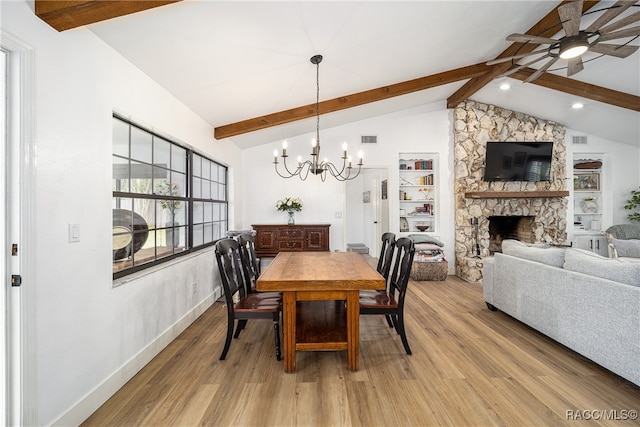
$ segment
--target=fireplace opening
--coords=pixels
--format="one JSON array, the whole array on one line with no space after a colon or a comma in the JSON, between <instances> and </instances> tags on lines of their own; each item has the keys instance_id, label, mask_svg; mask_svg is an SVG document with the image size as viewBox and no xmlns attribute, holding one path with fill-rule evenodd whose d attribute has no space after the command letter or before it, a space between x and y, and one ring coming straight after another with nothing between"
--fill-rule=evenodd
<instances>
[{"instance_id":1,"label":"fireplace opening","mask_svg":"<svg viewBox=\"0 0 640 427\"><path fill-rule=\"evenodd\" d=\"M489 216L489 250L491 255L497 252L502 252L502 241L506 239L513 239L529 243L534 243L534 238L533 227L535 216Z\"/></svg>"}]
</instances>

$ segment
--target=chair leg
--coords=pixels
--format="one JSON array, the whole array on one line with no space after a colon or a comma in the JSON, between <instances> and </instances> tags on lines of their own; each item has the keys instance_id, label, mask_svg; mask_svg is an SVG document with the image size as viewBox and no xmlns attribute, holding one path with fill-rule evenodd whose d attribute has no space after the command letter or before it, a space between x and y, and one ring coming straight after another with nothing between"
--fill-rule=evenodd
<instances>
[{"instance_id":1,"label":"chair leg","mask_svg":"<svg viewBox=\"0 0 640 427\"><path fill-rule=\"evenodd\" d=\"M275 315L273 321L274 325L275 342L276 360L280 361L282 356L281 353L281 349L279 319L279 313Z\"/></svg>"},{"instance_id":2,"label":"chair leg","mask_svg":"<svg viewBox=\"0 0 640 427\"><path fill-rule=\"evenodd\" d=\"M396 328L400 336L405 350L408 355L411 355L412 353L406 337L406 334L404 324L403 315L398 315L396 321L397 321L396 326Z\"/></svg>"},{"instance_id":3,"label":"chair leg","mask_svg":"<svg viewBox=\"0 0 640 427\"><path fill-rule=\"evenodd\" d=\"M246 327L247 321L247 319L240 319L238 322L235 333L234 338L238 338L242 330Z\"/></svg>"},{"instance_id":4,"label":"chair leg","mask_svg":"<svg viewBox=\"0 0 640 427\"><path fill-rule=\"evenodd\" d=\"M233 317L229 316L228 321L228 325L226 338L224 348L221 354L220 359L220 360L224 360L225 359L230 346L233 333L234 324L234 320Z\"/></svg>"},{"instance_id":5,"label":"chair leg","mask_svg":"<svg viewBox=\"0 0 640 427\"><path fill-rule=\"evenodd\" d=\"M385 315L385 317L389 327L392 328L393 326L393 322L391 316L392 315Z\"/></svg>"}]
</instances>

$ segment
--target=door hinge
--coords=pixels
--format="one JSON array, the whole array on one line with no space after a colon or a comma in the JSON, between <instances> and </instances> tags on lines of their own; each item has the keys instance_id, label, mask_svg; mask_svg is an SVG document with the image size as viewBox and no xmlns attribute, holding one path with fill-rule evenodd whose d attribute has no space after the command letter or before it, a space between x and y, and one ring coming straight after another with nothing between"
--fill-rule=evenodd
<instances>
[{"instance_id":1,"label":"door hinge","mask_svg":"<svg viewBox=\"0 0 640 427\"><path fill-rule=\"evenodd\" d=\"M20 275L12 275L11 278L11 286L16 287L17 287L21 286L22 282L22 279Z\"/></svg>"}]
</instances>

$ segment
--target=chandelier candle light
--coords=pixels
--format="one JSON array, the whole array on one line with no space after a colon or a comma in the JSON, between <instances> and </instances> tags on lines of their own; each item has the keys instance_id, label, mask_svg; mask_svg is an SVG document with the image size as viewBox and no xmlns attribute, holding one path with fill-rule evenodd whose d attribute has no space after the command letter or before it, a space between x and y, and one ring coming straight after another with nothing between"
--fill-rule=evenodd
<instances>
[{"instance_id":1,"label":"chandelier candle light","mask_svg":"<svg viewBox=\"0 0 640 427\"><path fill-rule=\"evenodd\" d=\"M302 180L306 180L310 172L319 176L324 183L328 171L331 175L339 181L346 181L356 178L359 174L363 165L362 157L363 157L362 151L359 152L358 168L355 172L352 163L352 158L349 156L346 142L342 144L343 155L342 157L343 163L340 169L326 159L319 161L320 151L319 118L319 65L323 57L320 55L315 55L310 60L316 67L316 137L311 141L312 148L311 159L303 162L300 156L298 158L298 163L296 168L292 173L286 165L287 153L287 141L283 141L281 157L285 172L281 173L278 168L278 150L274 150L274 164L276 172L280 177L287 178L297 176Z\"/></svg>"}]
</instances>

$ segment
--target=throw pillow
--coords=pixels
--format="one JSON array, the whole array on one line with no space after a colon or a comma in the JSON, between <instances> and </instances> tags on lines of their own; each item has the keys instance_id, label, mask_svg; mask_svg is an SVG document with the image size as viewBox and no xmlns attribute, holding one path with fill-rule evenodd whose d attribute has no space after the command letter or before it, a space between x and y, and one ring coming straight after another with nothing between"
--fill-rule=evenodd
<instances>
[{"instance_id":1,"label":"throw pillow","mask_svg":"<svg viewBox=\"0 0 640 427\"><path fill-rule=\"evenodd\" d=\"M607 258L586 250L574 248L568 248L565 253L564 269L570 270L593 276L618 282L634 286L640 286L640 263L629 263L614 259Z\"/></svg>"},{"instance_id":2,"label":"throw pillow","mask_svg":"<svg viewBox=\"0 0 640 427\"><path fill-rule=\"evenodd\" d=\"M517 240L509 239L502 240L502 250L503 254L509 255L561 268L565 261L565 248L549 247L551 246L529 245Z\"/></svg>"},{"instance_id":3,"label":"throw pillow","mask_svg":"<svg viewBox=\"0 0 640 427\"><path fill-rule=\"evenodd\" d=\"M437 245L440 247L444 247L444 243L437 239L437 238L427 235L414 234L410 234L408 237L412 239L414 243L414 244L423 243L432 243Z\"/></svg>"},{"instance_id":4,"label":"throw pillow","mask_svg":"<svg viewBox=\"0 0 640 427\"><path fill-rule=\"evenodd\" d=\"M625 257L640 258L640 240L627 240L611 238L611 242L616 250L618 257Z\"/></svg>"}]
</instances>

